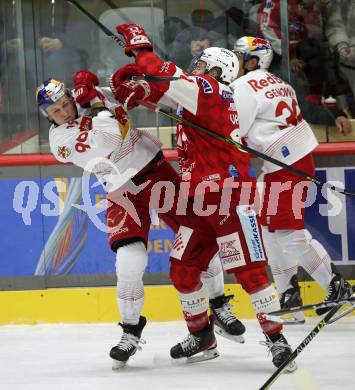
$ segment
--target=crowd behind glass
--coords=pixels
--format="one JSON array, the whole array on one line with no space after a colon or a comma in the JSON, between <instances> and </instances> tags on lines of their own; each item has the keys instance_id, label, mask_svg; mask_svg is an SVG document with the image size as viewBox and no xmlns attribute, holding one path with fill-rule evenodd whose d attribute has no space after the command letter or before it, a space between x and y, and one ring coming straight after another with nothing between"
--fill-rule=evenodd
<instances>
[{"instance_id":1,"label":"crowd behind glass","mask_svg":"<svg viewBox=\"0 0 355 390\"><path fill-rule=\"evenodd\" d=\"M332 126L337 112L345 113L348 118L355 118L355 106L353 96L355 88L355 0L289 0L285 19L281 0L234 0L228 1L144 0L79 0L80 4L113 31L117 24L132 22L141 24L149 34L159 55L176 63L187 71L192 58L207 46L219 46L232 49L235 39L244 35L264 37L270 41L275 54L270 71L289 81L296 90L303 115L311 124L327 128ZM120 47L111 40L89 19L65 0L0 0L0 153L2 152L1 145L17 137L39 132L38 142L30 152L48 152L48 122L38 114L34 93L36 86L49 76L66 82L67 86L71 87L72 74L79 69L89 69L97 74L105 87L108 75L129 61ZM140 107L132 116L136 127L153 127L171 125L168 121ZM288 26L288 54L285 59L284 46L285 26Z\"/></svg>"}]
</instances>

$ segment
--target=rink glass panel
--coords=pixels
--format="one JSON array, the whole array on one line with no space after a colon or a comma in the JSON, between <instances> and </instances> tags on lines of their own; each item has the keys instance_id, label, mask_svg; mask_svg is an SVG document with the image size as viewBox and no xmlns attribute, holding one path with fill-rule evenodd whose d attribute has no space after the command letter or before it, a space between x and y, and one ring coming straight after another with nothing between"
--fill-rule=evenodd
<instances>
[{"instance_id":1,"label":"rink glass panel","mask_svg":"<svg viewBox=\"0 0 355 390\"><path fill-rule=\"evenodd\" d=\"M38 113L35 100L35 88L46 78L55 77L66 82L68 88L72 87L72 72L86 67L97 73L103 86L109 75L119 67L130 62L121 49L102 33L94 23L64 0L0 1L1 42L0 53L0 153L48 153L48 121ZM44 250L58 222L59 216L45 217L41 212L41 206L56 207L43 194L49 183L68 182L81 176L79 168L58 166L52 167L27 167L1 168L0 184L2 197L0 221L3 260L0 266L0 289L26 289L68 286L115 285L114 256L108 248L105 233L95 231L93 226L78 215L73 219L71 228L64 225L65 236L59 237L68 247L53 258L53 246ZM235 39L243 35L257 35L259 30L258 12L261 1L132 1L79 0L80 4L113 31L117 24L131 22L141 23L151 38L155 49L163 58L173 60L186 70L197 46L206 44L206 40L215 45L232 49ZM282 39L281 58L275 60L272 70L296 87L304 117L309 120L319 140L323 142L337 140L344 141L354 139L354 135L344 137L336 132L331 112L332 100L320 105L306 99L310 90L321 96L333 91L321 80L334 81L341 86L339 103L351 105L352 94L346 78L339 82L337 64L325 38L324 29L327 13L337 11L319 9L310 1L298 7L292 4L280 10L280 18L273 20L283 37L289 35L289 40ZM315 219L317 208L310 209L311 215L306 221L310 229L326 246L335 261L350 269L355 257L352 237L354 226L350 216L354 214L353 198L346 198L344 213L336 228L326 219ZM296 30L306 24L309 37L316 48L320 48L325 65L317 77L312 78L313 61L304 61L309 68L305 74L295 74L292 70L293 49L289 43L293 32L288 30L289 24ZM168 251L174 236L168 228L151 229L149 252L149 266L145 278L148 283L168 283ZM165 148L174 146L174 123L144 108L131 111L132 121L138 127L149 128L162 139ZM21 214L13 209L15 188L23 181L31 182L31 188L38 188L37 201L31 214L31 225L25 225ZM338 167L349 188L354 187L353 158L338 157L334 159L317 159L318 167ZM68 248L69 239L80 241L78 254ZM53 45L51 50L42 42L45 36ZM325 179L327 171L321 168L318 175ZM305 55L305 42L297 55ZM94 200L103 197L102 193L92 194ZM299 26L296 21L303 16L308 16ZM348 278L355 279L354 271L349 271ZM87 234L76 227L85 225ZM343 167L349 167L350 171L345 174ZM53 193L60 196L54 185ZM109 4L119 6L113 10ZM339 2L343 8L347 2ZM269 7L276 3L268 1Z\"/></svg>"},{"instance_id":2,"label":"rink glass panel","mask_svg":"<svg viewBox=\"0 0 355 390\"><path fill-rule=\"evenodd\" d=\"M1 43L0 54L0 153L35 153L48 152L48 121L38 114L35 99L35 87L47 78L52 77L65 81L68 87L72 88L72 75L76 70L88 68L99 75L102 85L106 84L107 77L121 66L131 61L116 44L83 14L65 0L18 0L14 1L0 0ZM174 60L182 69L188 69L192 56L207 45L222 46L232 49L235 39L243 35L260 35L262 21L267 10L280 7L278 1L169 1L117 1L79 0L80 4L99 19L105 25L113 31L117 24L135 22L142 24L151 38L155 49L162 58ZM281 52L277 50L271 70L288 81L296 88L304 117L311 122L320 141L344 140L353 139L354 135L345 137L338 135L334 127L334 118L331 110L337 100L338 105L351 116L353 107L351 86L343 70L339 70L333 48L325 41L328 16L339 10L322 8L317 2L309 1L296 5L290 0L288 7L281 1L280 17L272 20L271 29L282 36ZM136 126L153 129L167 147L174 146L174 123L145 108L139 108L131 112L133 122ZM295 72L295 57L301 65L301 71ZM295 37L300 41L296 46L292 44ZM346 2L340 2L343 8Z\"/></svg>"}]
</instances>

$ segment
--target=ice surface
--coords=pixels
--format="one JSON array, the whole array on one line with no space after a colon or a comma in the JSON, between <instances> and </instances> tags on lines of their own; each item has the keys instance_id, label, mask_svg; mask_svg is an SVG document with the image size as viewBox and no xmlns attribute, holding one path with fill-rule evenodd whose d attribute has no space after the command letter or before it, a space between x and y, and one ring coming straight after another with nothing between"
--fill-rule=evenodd
<instances>
[{"instance_id":1,"label":"ice surface","mask_svg":"<svg viewBox=\"0 0 355 390\"><path fill-rule=\"evenodd\" d=\"M222 338L218 337L218 348L221 356L211 361L187 365L172 363L169 354L170 347L187 335L184 322L148 323L143 333L143 337L147 342L142 351L137 353L123 370L116 372L112 371L108 351L120 339L121 329L114 324L78 324L19 326L0 326L0 390L7 390L147 390L188 390L192 389L245 390L258 389L274 371L271 361L271 356L267 356L266 349L257 342L263 338L255 320L245 321L247 329L245 344L238 344ZM297 359L299 369L294 374L283 374L271 388L276 390L295 389L309 390L320 389L355 389L353 366L355 358L355 318L345 318L323 329ZM315 325L315 319L307 319L307 325L288 326L284 333L294 348Z\"/></svg>"}]
</instances>

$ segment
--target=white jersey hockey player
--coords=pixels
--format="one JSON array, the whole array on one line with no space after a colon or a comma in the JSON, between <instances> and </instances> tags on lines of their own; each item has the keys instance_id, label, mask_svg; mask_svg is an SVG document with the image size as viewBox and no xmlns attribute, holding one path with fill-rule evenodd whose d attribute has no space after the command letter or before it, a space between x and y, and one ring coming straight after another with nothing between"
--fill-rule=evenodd
<instances>
[{"instance_id":1,"label":"white jersey hockey player","mask_svg":"<svg viewBox=\"0 0 355 390\"><path fill-rule=\"evenodd\" d=\"M284 163L314 175L314 164L312 153L318 143L308 123L303 119L294 89L280 78L268 72L268 68L272 60L273 53L268 40L252 37L242 37L235 42L234 50L240 61L240 76L231 85L234 91L234 103L238 111L241 139L249 146ZM281 299L281 306L285 308L301 305L300 291L297 279L298 266L302 266L328 293L325 299L330 300L348 296L351 291L350 286L335 269L326 250L310 233L304 226L304 210L309 180L265 160L263 165L264 177L264 194L261 215L261 222L263 226L263 233L272 271ZM304 318L300 316L297 322L304 322ZM318 314L323 314L324 310L318 310Z\"/></svg>"},{"instance_id":2,"label":"white jersey hockey player","mask_svg":"<svg viewBox=\"0 0 355 390\"><path fill-rule=\"evenodd\" d=\"M110 246L116 254L117 300L122 319L123 334L119 344L111 349L110 355L114 362L114 368L120 368L140 348L141 333L146 323L145 317L141 316L144 294L142 277L147 264L148 257L146 249L150 224L149 194L156 182L168 180L178 187L180 177L162 155L160 141L148 132L131 127L125 111L122 106L115 101L109 88L99 88L97 76L88 71L79 71L74 76L74 93L77 104L62 82L52 79L45 81L37 90L37 100L40 110L52 123L49 133L51 151L60 162L71 162L94 173L105 186L108 191L109 206L106 215ZM223 318L229 319L223 333L229 333L231 322L238 331L239 341L244 341L241 335L246 329L230 310L228 299L224 294L223 275L220 261L215 248L211 246L209 253L211 259L207 271L202 274L202 281L207 287L212 302L218 305L217 310ZM181 217L177 217L173 210L158 215L176 232L178 230ZM125 196L133 206L133 210L128 210L121 195L126 190Z\"/></svg>"}]
</instances>

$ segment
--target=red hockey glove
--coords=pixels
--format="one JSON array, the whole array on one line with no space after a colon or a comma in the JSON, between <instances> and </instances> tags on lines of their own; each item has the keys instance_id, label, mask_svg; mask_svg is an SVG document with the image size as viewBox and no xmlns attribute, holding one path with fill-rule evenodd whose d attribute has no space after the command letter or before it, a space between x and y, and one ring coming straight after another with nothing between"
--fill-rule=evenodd
<instances>
[{"instance_id":1,"label":"red hockey glove","mask_svg":"<svg viewBox=\"0 0 355 390\"><path fill-rule=\"evenodd\" d=\"M143 28L136 24L123 24L116 27L117 32L122 35L123 39L125 42L125 54L130 57L135 55L132 50L142 49L144 48L152 50L152 45L149 40Z\"/></svg>"},{"instance_id":2,"label":"red hockey glove","mask_svg":"<svg viewBox=\"0 0 355 390\"><path fill-rule=\"evenodd\" d=\"M143 77L142 73L139 69L137 65L133 64L128 64L119 69L109 77L109 83L111 90L114 95L116 95L116 89L125 81L129 80L133 77Z\"/></svg>"},{"instance_id":3,"label":"red hockey glove","mask_svg":"<svg viewBox=\"0 0 355 390\"><path fill-rule=\"evenodd\" d=\"M127 80L117 87L115 91L115 96L116 100L129 110L139 105L139 101L147 98L150 94L150 86L146 81L142 80Z\"/></svg>"},{"instance_id":4,"label":"red hockey glove","mask_svg":"<svg viewBox=\"0 0 355 390\"><path fill-rule=\"evenodd\" d=\"M89 71L85 70L82 70L75 73L73 77L74 89L74 96L76 101L83 107L90 107L90 101L96 97L103 101L105 99L102 93L96 90L95 86L99 84L99 80L96 75Z\"/></svg>"}]
</instances>

